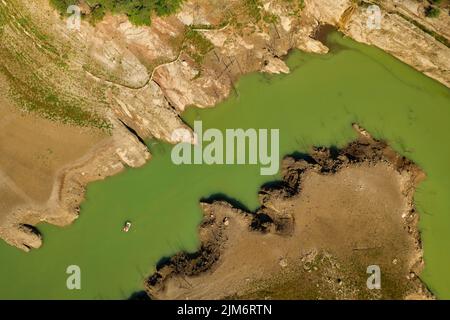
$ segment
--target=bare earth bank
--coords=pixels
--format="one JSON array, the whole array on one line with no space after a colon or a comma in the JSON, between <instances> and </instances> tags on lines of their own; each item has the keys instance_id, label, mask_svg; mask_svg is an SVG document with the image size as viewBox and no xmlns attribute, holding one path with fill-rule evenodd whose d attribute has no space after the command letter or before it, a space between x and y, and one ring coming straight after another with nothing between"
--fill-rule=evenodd
<instances>
[{"instance_id":1,"label":"bare earth bank","mask_svg":"<svg viewBox=\"0 0 450 320\"><path fill-rule=\"evenodd\" d=\"M427 299L433 297L419 278L423 266L421 240L417 228L418 216L413 203L414 188L424 177L424 173L414 164L397 154L383 142L372 139L369 134L355 125L360 134L358 140L351 143L342 150L316 149L310 155L299 158L287 157L283 164L283 180L263 188L259 194L261 206L255 213L246 212L224 201L202 203L204 218L199 230L202 243L199 251L193 254L181 253L162 263L155 274L149 277L146 283L146 290L152 299L221 299L225 298L276 299ZM368 277L367 268L373 265L379 266L381 271L381 290L368 290L366 283Z\"/></svg>"}]
</instances>

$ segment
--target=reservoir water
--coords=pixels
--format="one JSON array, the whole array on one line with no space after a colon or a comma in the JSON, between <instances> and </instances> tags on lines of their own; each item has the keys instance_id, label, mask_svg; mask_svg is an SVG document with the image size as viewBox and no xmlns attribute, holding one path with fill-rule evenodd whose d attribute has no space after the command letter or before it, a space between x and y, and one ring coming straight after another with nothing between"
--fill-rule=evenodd
<instances>
[{"instance_id":1,"label":"reservoir water","mask_svg":"<svg viewBox=\"0 0 450 320\"><path fill-rule=\"evenodd\" d=\"M312 145L329 146L342 146L355 137L350 123L357 122L376 137L386 139L396 150L414 161L424 169L428 177L417 190L415 200L421 216L420 226L424 246L426 269L421 277L439 298L450 298L450 170L450 149L447 144L450 137L450 90L376 48L360 44L333 32L328 39L333 49L327 56L294 52L287 58L292 74L279 76L256 74L246 75L236 85L239 95L233 96L215 108L204 110L189 108L183 116L188 124L201 119L205 128L245 128L280 129L280 156L307 151ZM262 184L275 180L278 176L260 176L259 165L173 165L170 156L171 146L157 141L149 141L153 159L140 169L128 169L119 175L89 185L85 201L82 205L80 217L73 225L63 228L46 225L39 225L44 237L44 246L27 254L0 242L0 298L125 299L143 288L142 280L153 271L158 261L181 250L193 251L198 247L197 228L202 216L199 205L200 199L220 195L235 199L251 210L258 208L257 193ZM81 268L81 290L68 290L66 286L66 268L75 264ZM131 219L133 226L128 234L121 231L123 222Z\"/></svg>"}]
</instances>

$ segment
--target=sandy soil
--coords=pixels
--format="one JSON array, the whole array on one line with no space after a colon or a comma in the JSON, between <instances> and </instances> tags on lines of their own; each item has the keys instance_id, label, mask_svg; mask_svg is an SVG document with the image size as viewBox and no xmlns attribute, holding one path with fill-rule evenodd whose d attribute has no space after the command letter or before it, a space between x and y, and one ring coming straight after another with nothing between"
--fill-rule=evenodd
<instances>
[{"instance_id":1,"label":"sandy soil","mask_svg":"<svg viewBox=\"0 0 450 320\"><path fill-rule=\"evenodd\" d=\"M416 229L417 217L412 203L413 187L423 176L418 168L396 155L382 143L376 142L367 143L367 137L361 136L360 141L346 148L337 159L332 159L328 150L318 150L313 159L303 160L289 158L284 161L284 181L260 191L261 208L255 213L248 213L236 208L225 202L204 203L205 219L200 229L200 237L203 241L201 250L195 254L179 254L159 267L158 272L151 276L147 283L148 292L152 298L163 299L278 298L289 299L398 299L432 297L418 278L422 269L422 254L419 235ZM366 285L369 265L378 265L381 269L381 290L369 290ZM355 162L348 160L359 156ZM371 150L371 143L376 151Z\"/></svg>"},{"instance_id":2,"label":"sandy soil","mask_svg":"<svg viewBox=\"0 0 450 320\"><path fill-rule=\"evenodd\" d=\"M65 125L44 119L33 114L21 111L18 107L12 104L3 93L6 89L2 87L0 98L0 235L4 236L3 228L9 227L16 208L27 207L44 208L57 187L61 172L76 161L87 154L102 142L111 138L107 133L98 129L84 128ZM25 222L18 218L16 225Z\"/></svg>"},{"instance_id":3,"label":"sandy soil","mask_svg":"<svg viewBox=\"0 0 450 320\"><path fill-rule=\"evenodd\" d=\"M97 143L108 136L99 130L63 125L37 117L33 114L20 112L17 108L11 108L5 105L4 101L0 100L0 117L2 121L0 133L0 166L3 181L22 198L40 203L45 202L49 198L57 172L66 165L82 156Z\"/></svg>"},{"instance_id":4,"label":"sandy soil","mask_svg":"<svg viewBox=\"0 0 450 320\"><path fill-rule=\"evenodd\" d=\"M39 117L33 114L22 112L16 107L11 106L4 98L0 96L0 175L2 183L2 187L8 190L23 201L31 201L41 203L47 201L51 193L57 172L69 163L81 157L98 142L107 137L106 133L99 130L62 125ZM1 211L0 218L5 212Z\"/></svg>"}]
</instances>

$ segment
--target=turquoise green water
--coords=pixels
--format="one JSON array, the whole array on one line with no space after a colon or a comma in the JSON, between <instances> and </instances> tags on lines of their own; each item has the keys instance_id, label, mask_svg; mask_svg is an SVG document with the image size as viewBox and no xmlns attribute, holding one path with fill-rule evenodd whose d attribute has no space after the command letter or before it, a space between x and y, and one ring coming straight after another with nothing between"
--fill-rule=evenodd
<instances>
[{"instance_id":1,"label":"turquoise green water","mask_svg":"<svg viewBox=\"0 0 450 320\"><path fill-rule=\"evenodd\" d=\"M330 39L336 51L324 56L295 52L288 59L292 72L289 76L267 76L255 74L244 77L237 85L239 96L231 98L216 108L207 110L189 109L184 116L188 123L201 118L204 128L280 128L280 155L307 151L311 145L340 146L355 137L351 127L351 122L357 122L379 138L385 138L400 152L417 162L428 173L428 178L420 187L416 194L416 201L421 214L421 228L424 242L426 269L422 277L440 298L450 298L450 199L448 195L450 190L450 151L446 141L450 138L450 90L424 76L377 49L362 45L333 33ZM40 227L44 235L44 247L27 254L0 242L0 298L76 298L119 299L126 298L142 288L142 279L151 272L159 259L181 250L194 251L198 244L196 229L201 217L198 203L201 198L216 194L224 194L241 202L251 210L257 207L257 191L262 184L278 177L260 176L258 165L173 165L170 159L171 146L151 141L150 147L154 157L149 164L139 169L130 169L119 175L89 186L86 201L82 204L81 217L71 226L63 229L45 225ZM69 291L66 287L66 267L77 264L81 269L81 290ZM128 235L120 231L125 220L133 220L133 226Z\"/></svg>"}]
</instances>

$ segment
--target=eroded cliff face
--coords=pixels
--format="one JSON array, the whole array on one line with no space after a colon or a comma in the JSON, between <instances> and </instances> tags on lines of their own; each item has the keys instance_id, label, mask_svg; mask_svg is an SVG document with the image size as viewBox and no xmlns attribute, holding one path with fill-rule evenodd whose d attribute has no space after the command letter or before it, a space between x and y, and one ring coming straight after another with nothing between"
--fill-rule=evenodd
<instances>
[{"instance_id":1,"label":"eroded cliff face","mask_svg":"<svg viewBox=\"0 0 450 320\"><path fill-rule=\"evenodd\" d=\"M376 46L389 53L423 73L449 87L450 83L450 52L449 45L450 16L444 13L438 18L426 18L423 13L423 8L420 2L414 1L378 1L381 11L381 18L380 29L367 29L368 13L367 7L361 6L352 11L345 24L341 26L343 32L357 41Z\"/></svg>"},{"instance_id":2,"label":"eroded cliff face","mask_svg":"<svg viewBox=\"0 0 450 320\"><path fill-rule=\"evenodd\" d=\"M251 72L288 73L289 69L282 59L293 48L321 54L328 52L328 48L313 37L320 24L331 24L356 40L376 45L444 84L449 85L450 52L448 47L421 29L414 26L409 19L416 21L448 39L448 14L434 20L424 19L419 13L415 14L412 2L404 1L401 6L395 6L389 1L379 2L383 15L381 31L366 28L367 12L365 4L357 5L352 1L340 0L304 1L264 0L255 8L243 0L218 1L200 0L186 0L178 13L168 17L153 17L151 27L135 27L123 16L108 16L94 27L84 20L79 31L68 30L66 23L49 5L47 0L28 1L16 0L1 0L0 5L1 48L0 61L5 83L2 93L14 103L28 110L34 110L48 117L63 120L66 115L72 124L104 128L111 136L93 146L91 151L76 161L68 162L57 170L52 191L44 204L26 202L15 207L0 224L0 235L10 243L25 249L39 246L39 240L15 236L23 233L22 224L33 224L42 221L63 225L71 222L77 217L86 184L120 172L126 166L140 166L150 159L149 151L139 140L155 138L174 143L180 138L172 133L179 128L189 129L180 118L180 114L187 106L212 107L234 92L233 84L241 75ZM88 7L83 4L82 9L88 13ZM61 110L73 110L70 115Z\"/></svg>"}]
</instances>

